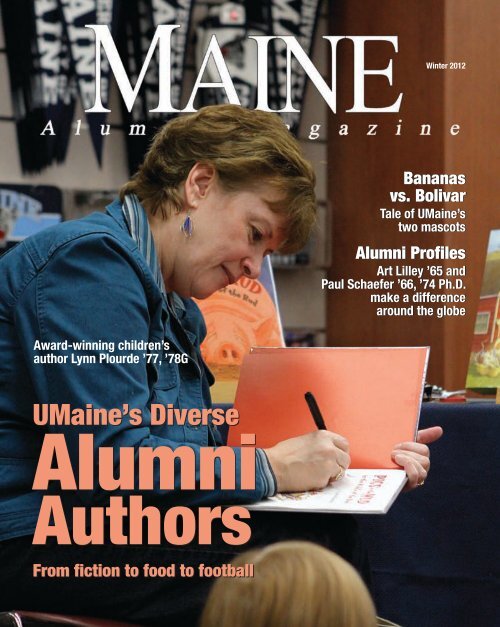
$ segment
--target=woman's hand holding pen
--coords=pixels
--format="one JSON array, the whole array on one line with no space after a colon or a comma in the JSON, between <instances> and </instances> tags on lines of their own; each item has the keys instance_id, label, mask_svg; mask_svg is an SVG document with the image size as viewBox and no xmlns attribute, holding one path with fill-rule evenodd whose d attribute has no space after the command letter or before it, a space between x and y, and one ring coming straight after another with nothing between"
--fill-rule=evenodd
<instances>
[{"instance_id":1,"label":"woman's hand holding pen","mask_svg":"<svg viewBox=\"0 0 500 627\"><path fill-rule=\"evenodd\" d=\"M350 464L349 447L348 441L342 436L326 430L320 430L282 441L273 447L265 450L277 481L277 488L279 492L288 492L303 491L322 488L341 477Z\"/></svg>"}]
</instances>

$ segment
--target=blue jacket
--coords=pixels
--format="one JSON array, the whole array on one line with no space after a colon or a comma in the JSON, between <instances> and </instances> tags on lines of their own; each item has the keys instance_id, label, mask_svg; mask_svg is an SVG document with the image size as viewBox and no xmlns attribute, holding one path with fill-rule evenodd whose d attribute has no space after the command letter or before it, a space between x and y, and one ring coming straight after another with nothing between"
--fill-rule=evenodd
<instances>
[{"instance_id":1,"label":"blue jacket","mask_svg":"<svg viewBox=\"0 0 500 627\"><path fill-rule=\"evenodd\" d=\"M94 447L147 447L188 445L194 449L198 461L199 447L221 444L221 438L214 426L151 426L149 409L152 403L171 404L175 407L190 408L209 407L211 375L201 359L199 345L205 334L205 325L198 307L190 300L184 300L176 316L166 303L143 256L130 236L119 203L115 202L103 213L96 213L80 220L66 222L27 239L0 258L0 540L34 533L42 494L31 489L44 434L64 433L75 475L78 461L78 434L94 433ZM141 357L138 363L99 363L78 365L73 363L34 363L34 356L46 353L34 348L36 340L43 342L115 342L130 341L169 342L168 354L187 354L187 364L163 359L161 365ZM74 408L84 408L88 402L97 408L123 408L124 404L142 411L143 423L132 427L125 419L120 426L36 426L33 421L33 405L69 403ZM248 502L261 499L269 489L261 459L258 455L255 490L220 490L217 485L215 490L161 491L157 488L143 493L147 503L162 507L177 505L193 506ZM105 503L109 494L97 486L92 490L64 491L64 507ZM236 448L237 479L239 475L240 450ZM70 354L54 350L55 355Z\"/></svg>"}]
</instances>

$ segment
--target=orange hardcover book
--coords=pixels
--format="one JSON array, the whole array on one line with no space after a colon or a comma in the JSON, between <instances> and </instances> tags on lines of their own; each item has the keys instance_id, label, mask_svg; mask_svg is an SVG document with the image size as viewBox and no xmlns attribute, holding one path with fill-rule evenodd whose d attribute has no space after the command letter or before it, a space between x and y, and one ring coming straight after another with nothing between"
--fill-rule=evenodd
<instances>
[{"instance_id":1,"label":"orange hardcover book","mask_svg":"<svg viewBox=\"0 0 500 627\"><path fill-rule=\"evenodd\" d=\"M346 437L350 443L351 469L398 468L389 455L396 443L415 439L429 352L429 347L399 347L395 348L254 348L243 362L234 406L239 410L240 423L230 429L229 444L238 445L241 433L255 433L257 447L268 448L283 440L317 429L304 397L306 392L312 392L323 415L327 428Z\"/></svg>"}]
</instances>

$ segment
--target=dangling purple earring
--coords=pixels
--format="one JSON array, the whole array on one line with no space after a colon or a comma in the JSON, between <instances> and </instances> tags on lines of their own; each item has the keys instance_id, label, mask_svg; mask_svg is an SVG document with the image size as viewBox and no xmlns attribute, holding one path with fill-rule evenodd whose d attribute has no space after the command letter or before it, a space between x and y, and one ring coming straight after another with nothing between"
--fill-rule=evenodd
<instances>
[{"instance_id":1,"label":"dangling purple earring","mask_svg":"<svg viewBox=\"0 0 500 627\"><path fill-rule=\"evenodd\" d=\"M188 211L188 213L180 228L181 232L183 232L184 236L187 238L191 238L192 236L194 227L193 222Z\"/></svg>"}]
</instances>

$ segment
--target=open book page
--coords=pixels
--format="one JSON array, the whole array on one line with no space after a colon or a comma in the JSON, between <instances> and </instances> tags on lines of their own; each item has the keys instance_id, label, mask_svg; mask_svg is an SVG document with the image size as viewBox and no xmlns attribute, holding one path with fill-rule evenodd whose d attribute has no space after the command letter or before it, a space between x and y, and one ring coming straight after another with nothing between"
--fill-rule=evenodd
<instances>
[{"instance_id":1,"label":"open book page","mask_svg":"<svg viewBox=\"0 0 500 627\"><path fill-rule=\"evenodd\" d=\"M249 510L286 511L324 513L382 514L387 512L405 484L407 479L405 472L401 470L383 470L349 469L343 478L321 490L297 493L280 494L248 507Z\"/></svg>"}]
</instances>

